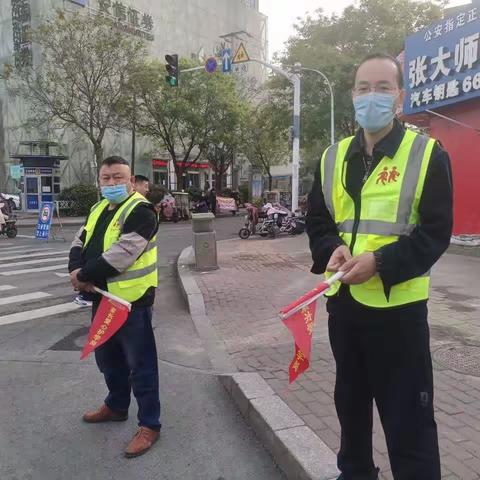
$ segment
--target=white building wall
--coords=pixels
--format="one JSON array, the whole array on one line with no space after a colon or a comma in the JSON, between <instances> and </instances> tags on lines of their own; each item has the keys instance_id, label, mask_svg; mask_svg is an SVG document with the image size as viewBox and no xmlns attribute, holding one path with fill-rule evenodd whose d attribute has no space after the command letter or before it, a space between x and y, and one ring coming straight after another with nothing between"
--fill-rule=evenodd
<instances>
[{"instance_id":1,"label":"white building wall","mask_svg":"<svg viewBox=\"0 0 480 480\"><path fill-rule=\"evenodd\" d=\"M152 16L154 41L147 41L151 55L163 60L166 53L177 53L182 57L190 58L194 55L206 58L225 46L230 46L234 52L243 41L251 57L267 59L267 18L258 11L257 0L122 0L125 5ZM29 131L21 127L27 118L24 105L9 98L0 81L0 127L4 129L0 137L0 189L5 188L8 181L8 165L15 163L8 157L14 152L19 141L43 138L50 133L50 139L66 143L69 160L62 163L62 181L64 185L88 181L92 184L94 172L91 167L93 152L91 145L83 136L75 132L41 132ZM87 0L87 7L82 7L68 0L29 0L32 11L32 27L38 25L44 18L54 14L56 9L63 8L68 10L87 9L93 14L99 7L98 0ZM13 58L13 38L11 0L0 0L0 66L7 62L11 63ZM104 148L105 155L119 154L130 160L131 154L131 133L120 134L111 132L106 137ZM152 176L151 159L160 153L147 142L137 137L136 172ZM236 74L255 78L259 83L267 77L264 69L257 64L249 63L245 72L242 68ZM220 37L234 32L242 32L226 39ZM38 59L38 52L34 51L34 59Z\"/></svg>"}]
</instances>

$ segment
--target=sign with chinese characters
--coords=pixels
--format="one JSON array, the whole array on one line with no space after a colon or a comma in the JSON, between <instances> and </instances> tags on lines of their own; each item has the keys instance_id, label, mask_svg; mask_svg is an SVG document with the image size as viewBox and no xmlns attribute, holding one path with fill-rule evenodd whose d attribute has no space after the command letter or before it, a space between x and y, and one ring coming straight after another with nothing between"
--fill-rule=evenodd
<instances>
[{"instance_id":1,"label":"sign with chinese characters","mask_svg":"<svg viewBox=\"0 0 480 480\"><path fill-rule=\"evenodd\" d=\"M48 239L49 237L52 222L53 214L53 202L42 202L37 223L36 231L35 236L38 239Z\"/></svg>"},{"instance_id":2,"label":"sign with chinese characters","mask_svg":"<svg viewBox=\"0 0 480 480\"><path fill-rule=\"evenodd\" d=\"M479 55L480 31L480 8L472 5L469 9L432 25L426 29L407 38L405 46L405 62L404 69L406 92L404 107L404 114L412 114L460 102L480 96L480 59Z\"/></svg>"},{"instance_id":3,"label":"sign with chinese characters","mask_svg":"<svg viewBox=\"0 0 480 480\"><path fill-rule=\"evenodd\" d=\"M15 66L18 68L32 66L33 62L32 44L30 35L31 31L31 15L30 0L11 0L12 12L13 42L13 51L15 59Z\"/></svg>"},{"instance_id":4,"label":"sign with chinese characters","mask_svg":"<svg viewBox=\"0 0 480 480\"><path fill-rule=\"evenodd\" d=\"M101 14L115 22L116 27L127 33L143 38L149 41L154 41L154 36L153 32L154 28L154 23L153 18L150 14L142 12L118 0L98 0L98 13Z\"/></svg>"}]
</instances>

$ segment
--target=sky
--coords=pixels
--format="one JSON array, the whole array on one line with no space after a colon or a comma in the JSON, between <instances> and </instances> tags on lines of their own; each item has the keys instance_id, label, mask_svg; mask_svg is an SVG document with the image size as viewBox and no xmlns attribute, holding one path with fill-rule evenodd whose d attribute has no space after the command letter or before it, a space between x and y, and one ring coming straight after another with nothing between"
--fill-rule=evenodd
<instances>
[{"instance_id":1,"label":"sky","mask_svg":"<svg viewBox=\"0 0 480 480\"><path fill-rule=\"evenodd\" d=\"M304 17L307 12L313 13L317 8L322 8L326 14L336 13L341 14L344 8L355 2L352 0L260 0L260 11L269 17L269 56L271 57L277 51L282 51L284 42L295 33L293 26L297 17ZM464 3L468 3L468 0L452 0L449 4L454 5Z\"/></svg>"}]
</instances>

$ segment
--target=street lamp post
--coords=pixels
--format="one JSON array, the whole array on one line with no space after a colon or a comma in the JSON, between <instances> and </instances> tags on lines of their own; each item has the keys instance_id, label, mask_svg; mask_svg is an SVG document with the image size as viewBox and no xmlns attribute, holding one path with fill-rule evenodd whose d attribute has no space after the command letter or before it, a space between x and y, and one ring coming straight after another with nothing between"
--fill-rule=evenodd
<instances>
[{"instance_id":1,"label":"street lamp post","mask_svg":"<svg viewBox=\"0 0 480 480\"><path fill-rule=\"evenodd\" d=\"M333 88L331 83L328 79L325 74L324 74L319 70L311 68L302 67L301 70L304 71L313 72L318 74L322 76L329 88L331 100L331 144L333 145L335 142L335 131L334 108L334 97Z\"/></svg>"}]
</instances>

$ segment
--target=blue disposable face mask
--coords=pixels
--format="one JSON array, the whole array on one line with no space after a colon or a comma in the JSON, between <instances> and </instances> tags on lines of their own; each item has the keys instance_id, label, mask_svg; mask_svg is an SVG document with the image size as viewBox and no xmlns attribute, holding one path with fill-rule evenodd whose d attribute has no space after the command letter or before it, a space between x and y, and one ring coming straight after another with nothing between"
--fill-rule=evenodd
<instances>
[{"instance_id":1,"label":"blue disposable face mask","mask_svg":"<svg viewBox=\"0 0 480 480\"><path fill-rule=\"evenodd\" d=\"M120 184L116 185L110 186L105 186L101 187L101 192L103 197L111 203L114 204L119 204L128 198L129 194L126 184Z\"/></svg>"},{"instance_id":2,"label":"blue disposable face mask","mask_svg":"<svg viewBox=\"0 0 480 480\"><path fill-rule=\"evenodd\" d=\"M394 106L396 99L396 95L374 92L368 93L370 94L355 97L353 101L356 115L356 119L360 126L366 130L366 131L374 133L381 130L391 123L394 117Z\"/></svg>"}]
</instances>

